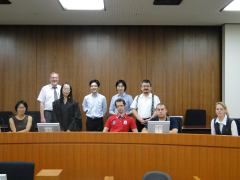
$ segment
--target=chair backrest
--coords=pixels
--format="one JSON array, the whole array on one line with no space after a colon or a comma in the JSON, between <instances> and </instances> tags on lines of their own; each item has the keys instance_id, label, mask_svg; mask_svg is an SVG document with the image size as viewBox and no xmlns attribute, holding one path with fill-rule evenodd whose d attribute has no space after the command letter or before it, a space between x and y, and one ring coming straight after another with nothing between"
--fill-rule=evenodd
<instances>
[{"instance_id":1,"label":"chair backrest","mask_svg":"<svg viewBox=\"0 0 240 180\"><path fill-rule=\"evenodd\" d=\"M37 131L37 123L40 123L40 112L38 111L30 111L26 112L26 114L32 116L32 126L31 131L34 131L32 132Z\"/></svg>"},{"instance_id":2,"label":"chair backrest","mask_svg":"<svg viewBox=\"0 0 240 180\"><path fill-rule=\"evenodd\" d=\"M4 128L5 131L9 131L9 118L13 116L13 113L9 111L0 111L0 125L3 129Z\"/></svg>"},{"instance_id":3,"label":"chair backrest","mask_svg":"<svg viewBox=\"0 0 240 180\"><path fill-rule=\"evenodd\" d=\"M178 127L178 133L182 133L182 126L183 120L183 116L170 116L170 119L177 121Z\"/></svg>"},{"instance_id":4,"label":"chair backrest","mask_svg":"<svg viewBox=\"0 0 240 180\"><path fill-rule=\"evenodd\" d=\"M0 174L7 174L7 180L33 180L34 178L34 163L30 162L0 162Z\"/></svg>"},{"instance_id":5,"label":"chair backrest","mask_svg":"<svg viewBox=\"0 0 240 180\"><path fill-rule=\"evenodd\" d=\"M238 132L239 137L240 135L240 118L230 118L234 120L235 120L237 126Z\"/></svg>"},{"instance_id":6,"label":"chair backrest","mask_svg":"<svg viewBox=\"0 0 240 180\"><path fill-rule=\"evenodd\" d=\"M186 112L184 120L184 125L191 125L196 126L194 125L205 126L206 124L206 110L200 109L187 109Z\"/></svg>"},{"instance_id":7,"label":"chair backrest","mask_svg":"<svg viewBox=\"0 0 240 180\"><path fill-rule=\"evenodd\" d=\"M149 171L151 172L147 172L143 177L142 180L171 180L171 177L166 173L158 171Z\"/></svg>"}]
</instances>

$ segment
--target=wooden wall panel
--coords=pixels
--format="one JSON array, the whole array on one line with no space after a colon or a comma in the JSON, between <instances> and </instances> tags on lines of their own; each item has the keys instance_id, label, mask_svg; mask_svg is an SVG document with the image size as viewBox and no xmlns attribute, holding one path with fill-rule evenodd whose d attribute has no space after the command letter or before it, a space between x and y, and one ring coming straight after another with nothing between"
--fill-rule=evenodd
<instances>
[{"instance_id":1,"label":"wooden wall panel","mask_svg":"<svg viewBox=\"0 0 240 180\"><path fill-rule=\"evenodd\" d=\"M0 78L2 85L0 91L0 110L13 110L14 103L19 99L25 99L30 104L30 110L38 110L37 96L42 86L48 82L50 72L55 71L59 73L61 83L66 82L72 83L74 97L81 104L84 96L89 92L88 81L97 77L101 82L101 93L105 95L109 105L111 96L116 93L115 88L115 82L119 79L126 79L128 86L128 93L134 96L140 93L140 80L147 78L153 82L153 90L169 107L170 114L175 115L184 115L186 108L203 108L207 110L208 126L213 115L215 102L221 100L221 29L218 27L185 27L163 26L1 26L0 31Z\"/></svg>"},{"instance_id":2,"label":"wooden wall panel","mask_svg":"<svg viewBox=\"0 0 240 180\"><path fill-rule=\"evenodd\" d=\"M0 71L1 82L0 95L1 93L0 102L0 110L6 110L15 111L14 108L16 101L22 99L28 102L30 109L35 109L37 104L35 100L37 91L36 86L36 82L37 78L36 73L37 66L36 65L36 40L35 33L32 28L26 27L19 28L15 27L6 27L0 29L0 63L1 73Z\"/></svg>"}]
</instances>

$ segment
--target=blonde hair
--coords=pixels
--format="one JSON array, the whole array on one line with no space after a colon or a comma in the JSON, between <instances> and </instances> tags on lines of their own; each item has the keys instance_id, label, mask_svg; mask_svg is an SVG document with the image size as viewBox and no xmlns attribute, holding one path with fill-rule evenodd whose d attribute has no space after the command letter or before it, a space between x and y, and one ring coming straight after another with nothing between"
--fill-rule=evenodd
<instances>
[{"instance_id":1,"label":"blonde hair","mask_svg":"<svg viewBox=\"0 0 240 180\"><path fill-rule=\"evenodd\" d=\"M216 102L216 107L218 105L222 106L225 111L226 111L226 114L229 118L229 114L226 104L223 102Z\"/></svg>"}]
</instances>

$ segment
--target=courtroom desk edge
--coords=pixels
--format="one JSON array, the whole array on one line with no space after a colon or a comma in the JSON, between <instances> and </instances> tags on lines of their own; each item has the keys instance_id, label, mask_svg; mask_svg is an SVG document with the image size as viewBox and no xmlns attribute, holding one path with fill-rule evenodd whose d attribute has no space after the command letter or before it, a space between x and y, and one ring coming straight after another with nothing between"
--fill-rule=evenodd
<instances>
[{"instance_id":1,"label":"courtroom desk edge","mask_svg":"<svg viewBox=\"0 0 240 180\"><path fill-rule=\"evenodd\" d=\"M191 134L168 134L146 133L113 133L91 132L60 132L48 133L30 132L27 133L0 133L0 144L36 144L73 144L71 143L80 144L128 144L151 145L160 145L193 146L216 147L240 147L240 137L226 136L211 135Z\"/></svg>"}]
</instances>

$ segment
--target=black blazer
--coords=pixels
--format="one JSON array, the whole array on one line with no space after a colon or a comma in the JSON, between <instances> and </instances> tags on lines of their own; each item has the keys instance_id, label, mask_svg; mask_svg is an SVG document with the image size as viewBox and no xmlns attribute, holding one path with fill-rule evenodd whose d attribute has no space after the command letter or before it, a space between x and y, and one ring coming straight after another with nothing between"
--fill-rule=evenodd
<instances>
[{"instance_id":1,"label":"black blazer","mask_svg":"<svg viewBox=\"0 0 240 180\"><path fill-rule=\"evenodd\" d=\"M59 100L54 101L53 104L53 121L55 122L59 122L60 124L61 130L66 131L68 130L73 131L80 131L82 128L82 121L80 109L78 103L74 101L71 102L69 101L65 104L58 99Z\"/></svg>"}]
</instances>

